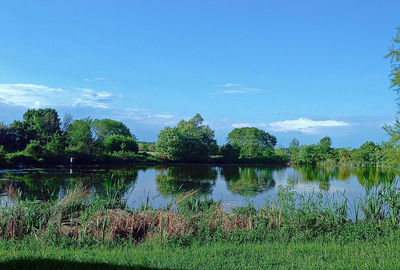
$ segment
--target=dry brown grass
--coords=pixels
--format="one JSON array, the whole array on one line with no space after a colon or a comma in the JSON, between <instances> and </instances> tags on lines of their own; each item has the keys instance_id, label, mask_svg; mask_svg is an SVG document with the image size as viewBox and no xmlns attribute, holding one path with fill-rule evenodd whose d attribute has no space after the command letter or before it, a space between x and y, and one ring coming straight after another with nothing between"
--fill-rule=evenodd
<instances>
[{"instance_id":1,"label":"dry brown grass","mask_svg":"<svg viewBox=\"0 0 400 270\"><path fill-rule=\"evenodd\" d=\"M76 239L83 235L89 236L100 239L132 238L138 241L142 240L147 237L158 236L165 237L178 236L188 231L186 218L175 213L160 210L154 211L130 212L118 209L111 209L106 212L97 212L91 217L87 223L80 225L78 221L71 223L63 223L60 227L60 233Z\"/></svg>"}]
</instances>

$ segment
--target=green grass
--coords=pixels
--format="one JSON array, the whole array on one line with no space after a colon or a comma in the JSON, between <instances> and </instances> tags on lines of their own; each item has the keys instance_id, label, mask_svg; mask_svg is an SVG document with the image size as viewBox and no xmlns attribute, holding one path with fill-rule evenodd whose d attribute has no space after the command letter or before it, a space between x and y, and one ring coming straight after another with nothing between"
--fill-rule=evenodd
<instances>
[{"instance_id":1,"label":"green grass","mask_svg":"<svg viewBox=\"0 0 400 270\"><path fill-rule=\"evenodd\" d=\"M91 197L89 192L81 184L69 189L63 199L46 202L33 202L20 199L16 204L0 207L0 269L129 269L133 268L158 269L400 269L400 263L400 190L396 186L369 190L365 198L360 201L360 211L363 217L355 221L347 218L347 200L326 201L320 193L304 197L294 192L288 187L280 189L277 199L256 210L253 206L240 207L227 214L216 201L195 199L190 192L177 201L177 212L146 208L134 210L127 209L121 193L122 183L118 182L108 188L106 197Z\"/></svg>"},{"instance_id":2,"label":"green grass","mask_svg":"<svg viewBox=\"0 0 400 270\"><path fill-rule=\"evenodd\" d=\"M34 239L9 242L0 240L0 268L9 269L125 269L133 268L156 269L398 269L400 265L400 241L392 238L383 238L376 241L361 242L357 241L341 244L336 241L318 240L298 243L294 242L286 243L281 242L251 243L240 244L225 242L216 242L203 245L195 243L187 247L174 246L169 244L151 243L136 245L127 243L110 247L106 245L84 246L67 246L38 243Z\"/></svg>"}]
</instances>

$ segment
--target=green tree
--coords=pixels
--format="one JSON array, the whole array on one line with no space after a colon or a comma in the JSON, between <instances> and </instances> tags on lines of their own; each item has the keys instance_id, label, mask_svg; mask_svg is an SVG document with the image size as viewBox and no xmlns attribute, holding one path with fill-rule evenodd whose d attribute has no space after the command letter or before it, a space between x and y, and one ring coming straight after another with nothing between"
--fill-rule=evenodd
<instances>
[{"instance_id":1,"label":"green tree","mask_svg":"<svg viewBox=\"0 0 400 270\"><path fill-rule=\"evenodd\" d=\"M317 146L318 150L318 154L320 161L330 159L334 157L333 153L333 149L331 146L332 142L330 137L325 137L321 139Z\"/></svg>"},{"instance_id":2,"label":"green tree","mask_svg":"<svg viewBox=\"0 0 400 270\"><path fill-rule=\"evenodd\" d=\"M313 144L314 145L304 145L299 148L299 150L296 160L295 158L295 162L298 164L307 165L315 165L320 159L319 154L319 150L317 145Z\"/></svg>"},{"instance_id":3,"label":"green tree","mask_svg":"<svg viewBox=\"0 0 400 270\"><path fill-rule=\"evenodd\" d=\"M124 151L125 152L132 152L137 153L138 151L138 145L135 139L131 137L127 136L119 135L110 135L112 136L108 136L104 139L103 144L105 150L111 153L114 152Z\"/></svg>"},{"instance_id":4,"label":"green tree","mask_svg":"<svg viewBox=\"0 0 400 270\"><path fill-rule=\"evenodd\" d=\"M46 108L48 109L31 109L26 112L23 116L23 121L15 121L9 126L10 130L14 137L15 150L22 150L29 144L31 140L35 140L40 142L42 144L46 144L50 141L52 137L56 132L60 132L60 120L57 111L54 109Z\"/></svg>"},{"instance_id":5,"label":"green tree","mask_svg":"<svg viewBox=\"0 0 400 270\"><path fill-rule=\"evenodd\" d=\"M357 157L360 162L366 164L364 163L371 164L377 164L380 160L381 162L381 147L372 142L367 142L360 146L360 147L357 151Z\"/></svg>"},{"instance_id":6,"label":"green tree","mask_svg":"<svg viewBox=\"0 0 400 270\"><path fill-rule=\"evenodd\" d=\"M93 154L94 152L95 141L92 134L92 121L89 117L81 120L74 120L69 126L67 132L67 136L69 144L68 150L73 152L85 154Z\"/></svg>"},{"instance_id":7,"label":"green tree","mask_svg":"<svg viewBox=\"0 0 400 270\"><path fill-rule=\"evenodd\" d=\"M46 148L46 152L52 154L60 154L64 152L66 146L65 143L65 139L63 135L62 137L62 134L58 132L57 132L53 134L50 140L46 145L45 148Z\"/></svg>"},{"instance_id":8,"label":"green tree","mask_svg":"<svg viewBox=\"0 0 400 270\"><path fill-rule=\"evenodd\" d=\"M384 128L390 137L390 142L384 143L382 151L383 157L383 162L388 165L398 167L398 164L400 164L400 121L396 118L394 125L385 125ZM386 56L386 57L390 59L392 67L392 70L390 74L391 84L391 88L395 90L399 96L400 92L400 27L398 27L396 36L392 40L393 42L389 49L389 51ZM398 104L400 107L399 98L398 100Z\"/></svg>"},{"instance_id":9,"label":"green tree","mask_svg":"<svg viewBox=\"0 0 400 270\"><path fill-rule=\"evenodd\" d=\"M276 137L264 131L257 128L251 127L246 127L244 128L236 128L228 134L228 143L240 150L240 158L246 158L250 159L271 157L273 153L273 149L276 145L277 141Z\"/></svg>"},{"instance_id":10,"label":"green tree","mask_svg":"<svg viewBox=\"0 0 400 270\"><path fill-rule=\"evenodd\" d=\"M117 121L109 119L103 119L99 120L97 119L92 122L93 127L94 135L97 139L101 141L105 139L106 137L114 135L120 135L126 137L132 137L131 133L129 129L124 123Z\"/></svg>"},{"instance_id":11,"label":"green tree","mask_svg":"<svg viewBox=\"0 0 400 270\"><path fill-rule=\"evenodd\" d=\"M58 114L56 110L47 108L48 109L32 109L27 111L23 116L23 121L26 126L26 131L29 135L30 139L36 140L42 143L48 143L56 132L60 132L60 120Z\"/></svg>"},{"instance_id":12,"label":"green tree","mask_svg":"<svg viewBox=\"0 0 400 270\"><path fill-rule=\"evenodd\" d=\"M299 141L295 138L293 138L289 145L289 151L290 159L295 161L298 155L300 146Z\"/></svg>"},{"instance_id":13,"label":"green tree","mask_svg":"<svg viewBox=\"0 0 400 270\"><path fill-rule=\"evenodd\" d=\"M392 40L393 42L389 49L389 51L386 56L386 57L390 59L392 67L392 70L390 75L391 81L391 86L399 95L400 93L400 26L398 29L397 27L397 32L396 36Z\"/></svg>"},{"instance_id":14,"label":"green tree","mask_svg":"<svg viewBox=\"0 0 400 270\"><path fill-rule=\"evenodd\" d=\"M203 124L203 118L197 113L193 118L187 121L181 120L176 127L172 128L170 127L166 127L159 133L156 148L161 156L174 161L180 160L181 161L206 161L211 153L217 152L217 146L214 137L214 131L208 126Z\"/></svg>"},{"instance_id":15,"label":"green tree","mask_svg":"<svg viewBox=\"0 0 400 270\"><path fill-rule=\"evenodd\" d=\"M35 140L31 140L31 141L27 146L24 151L25 153L26 154L36 159L43 155L44 151L44 149L40 142Z\"/></svg>"}]
</instances>

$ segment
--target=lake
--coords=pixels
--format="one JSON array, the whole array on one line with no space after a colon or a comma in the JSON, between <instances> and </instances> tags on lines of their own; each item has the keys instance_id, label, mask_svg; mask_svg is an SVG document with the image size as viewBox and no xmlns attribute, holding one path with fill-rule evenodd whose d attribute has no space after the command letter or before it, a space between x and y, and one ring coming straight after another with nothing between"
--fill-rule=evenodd
<instances>
[{"instance_id":1,"label":"lake","mask_svg":"<svg viewBox=\"0 0 400 270\"><path fill-rule=\"evenodd\" d=\"M377 186L384 183L389 184L398 180L399 176L394 170L378 168L324 167L296 167L230 166L185 165L177 166L157 166L141 167L135 166L124 168L71 168L0 170L0 200L2 204L16 202L18 195L31 200L47 200L51 198L63 198L68 187L80 183L88 187L92 194L105 194L114 187L121 189L130 207L135 209L146 203L155 208L165 207L174 201L176 197L186 192L195 190L198 196L211 198L216 201L220 201L225 209L230 210L234 207L252 204L258 207L275 198L277 194L279 186L293 185L293 190L302 194L320 192L328 197L340 197L343 192L351 204L365 193L365 188Z\"/></svg>"}]
</instances>

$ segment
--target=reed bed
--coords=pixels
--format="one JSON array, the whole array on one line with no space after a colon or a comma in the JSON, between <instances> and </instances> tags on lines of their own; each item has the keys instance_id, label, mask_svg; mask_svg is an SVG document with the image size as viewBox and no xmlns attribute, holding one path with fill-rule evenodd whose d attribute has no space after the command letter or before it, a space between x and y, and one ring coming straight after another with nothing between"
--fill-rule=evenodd
<instances>
[{"instance_id":1,"label":"reed bed","mask_svg":"<svg viewBox=\"0 0 400 270\"><path fill-rule=\"evenodd\" d=\"M200 241L220 240L259 241L271 239L312 239L319 237L355 238L360 239L372 238L382 234L389 234L398 231L400 223L400 189L396 186L374 188L366 190L366 196L360 199L356 213L356 219L348 219L348 204L345 195L341 200L329 201L320 194L302 195L293 192L290 187L281 187L276 200L267 203L258 209L251 206L236 208L231 212L225 211L220 204L209 199L198 199L196 191L190 191L176 199L176 210L168 209L152 209L147 206L136 210L129 209L117 188L101 197L92 195L83 185L77 185L67 191L63 198L51 201L31 201L19 199L13 204L0 206L0 239L21 239L27 236L42 237L64 237L79 241L92 239L103 241L126 239L139 243L149 239L158 239L177 242L184 244L193 240Z\"/></svg>"}]
</instances>

